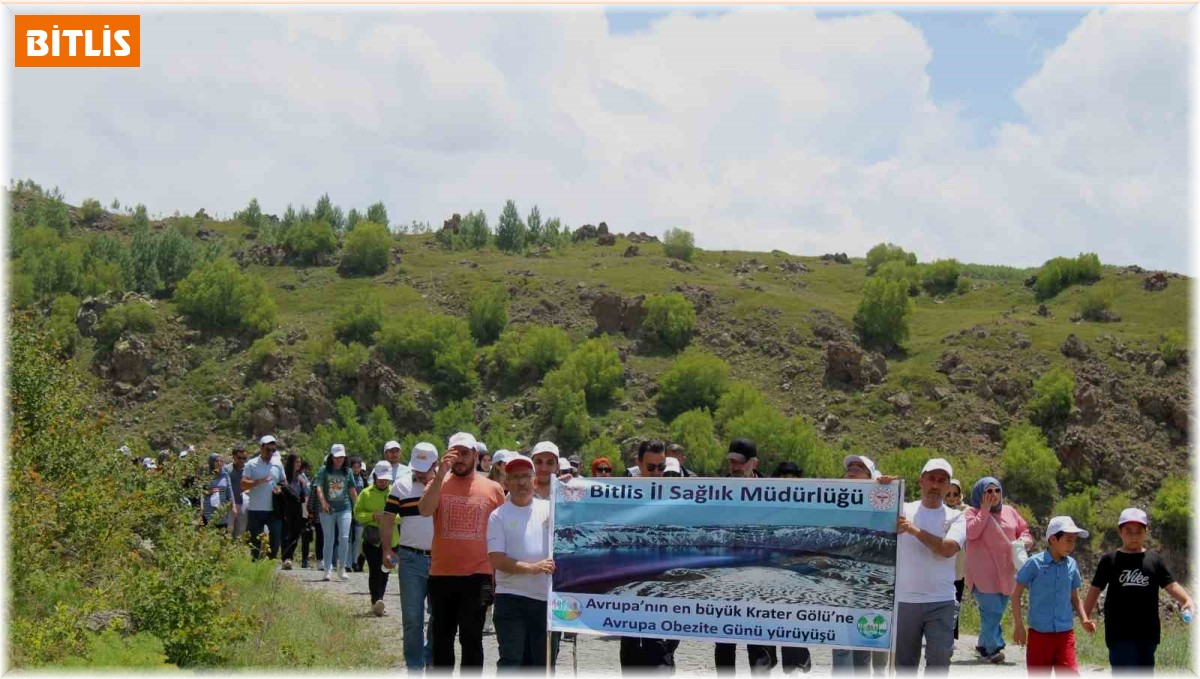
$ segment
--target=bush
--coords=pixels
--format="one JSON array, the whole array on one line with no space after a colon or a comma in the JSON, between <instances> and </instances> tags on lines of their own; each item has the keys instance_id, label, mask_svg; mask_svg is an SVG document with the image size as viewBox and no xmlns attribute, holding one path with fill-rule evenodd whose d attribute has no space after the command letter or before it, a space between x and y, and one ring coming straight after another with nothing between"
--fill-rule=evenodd
<instances>
[{"instance_id":1,"label":"bush","mask_svg":"<svg viewBox=\"0 0 1200 679\"><path fill-rule=\"evenodd\" d=\"M667 257L689 262L693 259L695 251L693 234L689 231L677 228L673 228L666 231L663 238L664 251Z\"/></svg>"},{"instance_id":2,"label":"bush","mask_svg":"<svg viewBox=\"0 0 1200 679\"><path fill-rule=\"evenodd\" d=\"M841 456L823 445L812 424L800 417L786 418L771 406L757 405L729 421L723 436L727 440L746 436L755 441L760 461L758 471L768 476L777 464L784 461L794 462L801 467L807 478L837 478L841 476Z\"/></svg>"},{"instance_id":3,"label":"bush","mask_svg":"<svg viewBox=\"0 0 1200 679\"><path fill-rule=\"evenodd\" d=\"M1079 525L1092 533L1091 540L1081 541L1080 545L1083 549L1091 551L1099 551L1100 541L1096 539L1100 537L1099 531L1102 527L1098 522L1095 504L1099 496L1099 489L1092 487L1064 497L1055 504L1052 514L1056 516L1070 516Z\"/></svg>"},{"instance_id":4,"label":"bush","mask_svg":"<svg viewBox=\"0 0 1200 679\"><path fill-rule=\"evenodd\" d=\"M287 230L284 240L284 244L293 258L302 263L312 265L322 265L336 251L338 243L336 234L332 226L327 221L303 221Z\"/></svg>"},{"instance_id":5,"label":"bush","mask_svg":"<svg viewBox=\"0 0 1200 679\"><path fill-rule=\"evenodd\" d=\"M365 220L354 226L347 236L338 272L348 276L375 276L383 273L388 269L393 238L385 226Z\"/></svg>"},{"instance_id":6,"label":"bush","mask_svg":"<svg viewBox=\"0 0 1200 679\"><path fill-rule=\"evenodd\" d=\"M1097 281L1101 276L1101 262L1095 253L1084 253L1073 259L1059 257L1049 260L1037 271L1034 285L1035 295L1040 302L1053 297L1062 290L1072 285Z\"/></svg>"},{"instance_id":7,"label":"bush","mask_svg":"<svg viewBox=\"0 0 1200 679\"><path fill-rule=\"evenodd\" d=\"M12 274L10 286L10 304L15 307L21 309L29 307L35 300L35 294L34 281L31 275L21 273Z\"/></svg>"},{"instance_id":8,"label":"bush","mask_svg":"<svg viewBox=\"0 0 1200 679\"><path fill-rule=\"evenodd\" d=\"M1170 331L1163 336L1158 348L1164 362L1169 366L1179 366L1188 346L1186 338L1179 331Z\"/></svg>"},{"instance_id":9,"label":"bush","mask_svg":"<svg viewBox=\"0 0 1200 679\"><path fill-rule=\"evenodd\" d=\"M588 408L594 411L602 408L623 397L624 368L617 351L606 337L601 337L588 340L580 344L564 361L562 369L579 374L582 379L582 386Z\"/></svg>"},{"instance_id":10,"label":"bush","mask_svg":"<svg viewBox=\"0 0 1200 679\"><path fill-rule=\"evenodd\" d=\"M964 295L971 291L971 284L970 280L964 277L960 276L956 286L956 292L960 295Z\"/></svg>"},{"instance_id":11,"label":"bush","mask_svg":"<svg viewBox=\"0 0 1200 679\"><path fill-rule=\"evenodd\" d=\"M377 201L368 207L366 215L366 220L373 223L381 225L386 229L389 228L389 220L387 210L382 201Z\"/></svg>"},{"instance_id":12,"label":"bush","mask_svg":"<svg viewBox=\"0 0 1200 679\"><path fill-rule=\"evenodd\" d=\"M1111 309L1114 299L1114 292L1110 289L1104 290L1093 288L1086 292L1080 302L1079 311L1083 319L1090 321L1102 322L1107 320L1107 312Z\"/></svg>"},{"instance_id":13,"label":"bush","mask_svg":"<svg viewBox=\"0 0 1200 679\"><path fill-rule=\"evenodd\" d=\"M476 351L467 322L450 316L418 314L385 323L380 331L378 344L387 360L395 366L407 360L414 360L422 375L433 383L437 394L443 399L454 400L464 398L473 391L479 380L475 365Z\"/></svg>"},{"instance_id":14,"label":"bush","mask_svg":"<svg viewBox=\"0 0 1200 679\"><path fill-rule=\"evenodd\" d=\"M957 289L960 274L959 263L953 259L936 261L923 267L921 275L921 286L929 295L948 295Z\"/></svg>"},{"instance_id":15,"label":"bush","mask_svg":"<svg viewBox=\"0 0 1200 679\"><path fill-rule=\"evenodd\" d=\"M1151 525L1164 545L1186 554L1189 542L1191 516L1190 479L1186 476L1168 476L1159 487L1149 512Z\"/></svg>"},{"instance_id":16,"label":"bush","mask_svg":"<svg viewBox=\"0 0 1200 679\"><path fill-rule=\"evenodd\" d=\"M702 476L714 476L719 472L724 458L723 450L716 438L713 418L707 409L696 409L682 413L670 423L670 441L684 446L689 467Z\"/></svg>"},{"instance_id":17,"label":"bush","mask_svg":"<svg viewBox=\"0 0 1200 679\"><path fill-rule=\"evenodd\" d=\"M255 232L259 230L264 222L264 217L256 197L252 197L244 210L235 213L234 218L244 224Z\"/></svg>"},{"instance_id":18,"label":"bush","mask_svg":"<svg viewBox=\"0 0 1200 679\"><path fill-rule=\"evenodd\" d=\"M1103 495L1095 512L1095 532L1093 536L1094 546L1093 551L1097 552L1119 546L1121 542L1117 525L1121 511L1134 505L1130 492L1126 491L1115 495ZM1085 528L1091 530L1086 524Z\"/></svg>"},{"instance_id":19,"label":"bush","mask_svg":"<svg viewBox=\"0 0 1200 679\"><path fill-rule=\"evenodd\" d=\"M873 275L885 262L896 261L906 266L916 267L917 263L916 254L907 252L899 246L888 243L880 243L871 248L866 255L866 272L868 276Z\"/></svg>"},{"instance_id":20,"label":"bush","mask_svg":"<svg viewBox=\"0 0 1200 679\"><path fill-rule=\"evenodd\" d=\"M103 215L103 209L99 201L93 198L88 198L83 201L80 210L80 219L86 225L93 225L100 220Z\"/></svg>"},{"instance_id":21,"label":"bush","mask_svg":"<svg viewBox=\"0 0 1200 679\"><path fill-rule=\"evenodd\" d=\"M265 362L278 351L279 345L274 336L268 335L257 339L250 345L247 352L248 362L251 369L254 373L260 371Z\"/></svg>"},{"instance_id":22,"label":"bush","mask_svg":"<svg viewBox=\"0 0 1200 679\"><path fill-rule=\"evenodd\" d=\"M344 306L335 318L332 326L334 334L338 339L345 343L356 342L368 347L373 343L375 333L379 331L383 322L383 313L382 302L378 296L372 293L368 293L365 298L360 298L352 305Z\"/></svg>"},{"instance_id":23,"label":"bush","mask_svg":"<svg viewBox=\"0 0 1200 679\"><path fill-rule=\"evenodd\" d=\"M276 305L267 292L264 283L258 278L241 273L231 260L223 258L199 266L178 284L174 297L175 305L198 327L219 330L236 330L254 335L261 335L270 331L275 321Z\"/></svg>"},{"instance_id":24,"label":"bush","mask_svg":"<svg viewBox=\"0 0 1200 679\"><path fill-rule=\"evenodd\" d=\"M556 327L536 325L506 329L488 352L487 362L490 371L510 389L516 390L520 385L537 380L562 363L569 354L571 347L570 339L566 332Z\"/></svg>"},{"instance_id":25,"label":"bush","mask_svg":"<svg viewBox=\"0 0 1200 679\"><path fill-rule=\"evenodd\" d=\"M683 353L659 379L658 412L664 420L669 421L686 411L701 408L715 410L728 386L729 366L720 358L697 350L689 349Z\"/></svg>"},{"instance_id":26,"label":"bush","mask_svg":"<svg viewBox=\"0 0 1200 679\"><path fill-rule=\"evenodd\" d=\"M659 345L672 350L680 350L686 346L694 330L696 315L693 306L682 294L676 292L650 297L645 303L646 316L643 322L642 329L647 338Z\"/></svg>"},{"instance_id":27,"label":"bush","mask_svg":"<svg viewBox=\"0 0 1200 679\"><path fill-rule=\"evenodd\" d=\"M876 278L904 284L909 296L916 296L920 294L922 278L920 268L898 260L890 260L881 265L873 274Z\"/></svg>"},{"instance_id":28,"label":"bush","mask_svg":"<svg viewBox=\"0 0 1200 679\"><path fill-rule=\"evenodd\" d=\"M80 307L80 300L72 295L68 294L63 294L54 299L49 316L46 322L47 335L51 345L57 347L58 355L64 357L69 357L75 354L82 340L75 322L76 316Z\"/></svg>"},{"instance_id":29,"label":"bush","mask_svg":"<svg viewBox=\"0 0 1200 679\"><path fill-rule=\"evenodd\" d=\"M556 441L562 446L571 449L577 448L592 438L586 388L587 384L587 377L581 370L573 366L564 365L548 374L543 381L539 396L540 403L547 420L557 431Z\"/></svg>"},{"instance_id":30,"label":"bush","mask_svg":"<svg viewBox=\"0 0 1200 679\"><path fill-rule=\"evenodd\" d=\"M171 290L188 275L202 258L198 245L173 229L165 229L159 233L150 232L148 228L136 228L130 246L127 273L125 279L131 289L151 296L162 290Z\"/></svg>"},{"instance_id":31,"label":"bush","mask_svg":"<svg viewBox=\"0 0 1200 679\"><path fill-rule=\"evenodd\" d=\"M502 285L496 285L487 288L478 290L472 295L469 303L468 318L471 333L478 343L483 345L491 344L497 340L508 323L508 312L507 307L509 298L508 291Z\"/></svg>"},{"instance_id":32,"label":"bush","mask_svg":"<svg viewBox=\"0 0 1200 679\"><path fill-rule=\"evenodd\" d=\"M445 230L437 231L436 239L454 250L473 249L477 250L486 247L492 236L485 212L481 210L477 212L469 212L461 221L459 232L455 234Z\"/></svg>"},{"instance_id":33,"label":"bush","mask_svg":"<svg viewBox=\"0 0 1200 679\"><path fill-rule=\"evenodd\" d=\"M452 435L460 431L473 432L478 431L475 419L474 406L469 400L462 400L450 403L433 415L434 433L439 439L447 439Z\"/></svg>"},{"instance_id":34,"label":"bush","mask_svg":"<svg viewBox=\"0 0 1200 679\"><path fill-rule=\"evenodd\" d=\"M518 450L520 446L520 439L530 440L527 436L522 436L517 422L507 415L502 413L494 413L488 419L483 429L483 439L493 453L498 449Z\"/></svg>"},{"instance_id":35,"label":"bush","mask_svg":"<svg viewBox=\"0 0 1200 679\"><path fill-rule=\"evenodd\" d=\"M1001 463L1002 469L1001 479L1007 495L1032 508L1039 517L1045 517L1052 508L1057 490L1057 475L1061 465L1054 451L1049 448L1041 430L1031 425L1021 424L1009 428L1003 433L1004 447Z\"/></svg>"},{"instance_id":36,"label":"bush","mask_svg":"<svg viewBox=\"0 0 1200 679\"><path fill-rule=\"evenodd\" d=\"M873 278L865 284L863 297L853 318L855 327L865 345L887 351L896 348L909 337L909 321L913 308L906 285L899 282L892 282L879 278Z\"/></svg>"},{"instance_id":37,"label":"bush","mask_svg":"<svg viewBox=\"0 0 1200 679\"><path fill-rule=\"evenodd\" d=\"M526 226L522 220L514 202L511 198L505 203L496 231L496 245L500 250L512 253L520 253L525 249L528 232Z\"/></svg>"},{"instance_id":38,"label":"bush","mask_svg":"<svg viewBox=\"0 0 1200 679\"><path fill-rule=\"evenodd\" d=\"M138 301L133 301L112 307L105 311L96 326L97 347L102 350L109 350L122 335L130 332L147 334L153 333L156 327L156 317L154 309L148 304Z\"/></svg>"},{"instance_id":39,"label":"bush","mask_svg":"<svg viewBox=\"0 0 1200 679\"><path fill-rule=\"evenodd\" d=\"M1072 373L1065 368L1054 368L1045 374L1035 382L1032 397L1029 402L1030 420L1043 427L1051 427L1066 420L1074 404L1075 381Z\"/></svg>"},{"instance_id":40,"label":"bush","mask_svg":"<svg viewBox=\"0 0 1200 679\"><path fill-rule=\"evenodd\" d=\"M728 422L756 406L767 405L765 397L750 383L740 381L732 383L719 400L714 415L714 420L718 429L723 432Z\"/></svg>"}]
</instances>

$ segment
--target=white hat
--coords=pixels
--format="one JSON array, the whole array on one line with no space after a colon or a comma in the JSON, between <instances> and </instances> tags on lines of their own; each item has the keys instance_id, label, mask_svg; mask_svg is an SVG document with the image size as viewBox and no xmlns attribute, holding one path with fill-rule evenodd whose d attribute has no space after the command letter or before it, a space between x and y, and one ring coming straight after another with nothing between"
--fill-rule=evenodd
<instances>
[{"instance_id":1,"label":"white hat","mask_svg":"<svg viewBox=\"0 0 1200 679\"><path fill-rule=\"evenodd\" d=\"M674 472L682 474L682 469L678 459L671 457L667 457L665 462L664 473L669 472Z\"/></svg>"},{"instance_id":2,"label":"white hat","mask_svg":"<svg viewBox=\"0 0 1200 679\"><path fill-rule=\"evenodd\" d=\"M489 452L487 446L481 441L476 441L475 446L476 451L482 454L488 454Z\"/></svg>"},{"instance_id":3,"label":"white hat","mask_svg":"<svg viewBox=\"0 0 1200 679\"><path fill-rule=\"evenodd\" d=\"M401 445L397 441L393 440L389 440L384 444L383 448L383 452L393 449L402 449Z\"/></svg>"},{"instance_id":4,"label":"white hat","mask_svg":"<svg viewBox=\"0 0 1200 679\"><path fill-rule=\"evenodd\" d=\"M559 457L559 466L560 470L565 472L570 471L575 471L575 467L568 457Z\"/></svg>"},{"instance_id":5,"label":"white hat","mask_svg":"<svg viewBox=\"0 0 1200 679\"><path fill-rule=\"evenodd\" d=\"M346 453L345 446L339 443L336 443L331 446L330 453L331 457L345 457Z\"/></svg>"},{"instance_id":6,"label":"white hat","mask_svg":"<svg viewBox=\"0 0 1200 679\"><path fill-rule=\"evenodd\" d=\"M1146 512L1137 508L1126 508L1121 513L1117 525L1119 527L1128 522L1134 522L1142 524L1144 526L1148 526L1148 518Z\"/></svg>"},{"instance_id":7,"label":"white hat","mask_svg":"<svg viewBox=\"0 0 1200 679\"><path fill-rule=\"evenodd\" d=\"M1057 516L1050 519L1046 532L1047 537L1052 536L1060 532L1077 534L1083 538L1088 538L1089 534L1086 530L1077 527L1072 518L1068 516Z\"/></svg>"},{"instance_id":8,"label":"white hat","mask_svg":"<svg viewBox=\"0 0 1200 679\"><path fill-rule=\"evenodd\" d=\"M932 458L926 462L921 473L923 475L931 471L940 470L945 472L949 477L953 477L952 467L945 459L939 458Z\"/></svg>"},{"instance_id":9,"label":"white hat","mask_svg":"<svg viewBox=\"0 0 1200 679\"><path fill-rule=\"evenodd\" d=\"M117 450L127 455L130 455L132 451L131 450L127 445L123 445Z\"/></svg>"},{"instance_id":10,"label":"white hat","mask_svg":"<svg viewBox=\"0 0 1200 679\"><path fill-rule=\"evenodd\" d=\"M374 479L380 479L393 480L393 468L390 462L383 460L376 463L373 472Z\"/></svg>"},{"instance_id":11,"label":"white hat","mask_svg":"<svg viewBox=\"0 0 1200 679\"><path fill-rule=\"evenodd\" d=\"M961 492L962 488L962 487L959 480L958 479L954 479L952 478L949 483L954 486L958 487Z\"/></svg>"},{"instance_id":12,"label":"white hat","mask_svg":"<svg viewBox=\"0 0 1200 679\"><path fill-rule=\"evenodd\" d=\"M158 467L154 459L146 457L141 460L144 469L157 469Z\"/></svg>"},{"instance_id":13,"label":"white hat","mask_svg":"<svg viewBox=\"0 0 1200 679\"><path fill-rule=\"evenodd\" d=\"M458 432L450 437L447 448L452 449L457 447L461 447L474 450L477 442L472 434L464 432Z\"/></svg>"},{"instance_id":14,"label":"white hat","mask_svg":"<svg viewBox=\"0 0 1200 679\"><path fill-rule=\"evenodd\" d=\"M498 449L492 456L492 465L505 464L510 456L515 454L506 449Z\"/></svg>"},{"instance_id":15,"label":"white hat","mask_svg":"<svg viewBox=\"0 0 1200 679\"><path fill-rule=\"evenodd\" d=\"M186 450L183 450L178 453L178 457L182 459L183 458L187 457L189 455L190 451L189 449L184 449Z\"/></svg>"},{"instance_id":16,"label":"white hat","mask_svg":"<svg viewBox=\"0 0 1200 679\"><path fill-rule=\"evenodd\" d=\"M422 473L429 471L438 460L438 452L436 448L433 444L426 442L420 442L414 446L410 455L409 466L417 472Z\"/></svg>"},{"instance_id":17,"label":"white hat","mask_svg":"<svg viewBox=\"0 0 1200 679\"><path fill-rule=\"evenodd\" d=\"M848 468L853 463L857 462L863 465L868 471L872 479L876 479L881 475L876 468L874 463L870 458L859 455L846 455L843 461L844 468Z\"/></svg>"},{"instance_id":18,"label":"white hat","mask_svg":"<svg viewBox=\"0 0 1200 679\"><path fill-rule=\"evenodd\" d=\"M276 438L272 435L268 434L263 436L262 436L259 442L259 445L265 445L271 443L277 443Z\"/></svg>"},{"instance_id":19,"label":"white hat","mask_svg":"<svg viewBox=\"0 0 1200 679\"><path fill-rule=\"evenodd\" d=\"M506 465L506 473L513 468L513 465L528 465L531 470L534 468L532 459L530 457L518 453L507 456Z\"/></svg>"},{"instance_id":20,"label":"white hat","mask_svg":"<svg viewBox=\"0 0 1200 679\"><path fill-rule=\"evenodd\" d=\"M553 442L547 441L542 441L535 444L529 457L535 457L539 454L544 453L552 453L557 457L561 457L559 449Z\"/></svg>"}]
</instances>

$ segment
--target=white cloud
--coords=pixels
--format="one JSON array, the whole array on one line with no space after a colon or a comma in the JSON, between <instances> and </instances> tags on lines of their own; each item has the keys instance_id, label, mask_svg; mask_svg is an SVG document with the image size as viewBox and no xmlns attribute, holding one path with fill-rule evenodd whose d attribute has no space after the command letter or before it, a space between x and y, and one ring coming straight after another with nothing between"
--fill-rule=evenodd
<instances>
[{"instance_id":1,"label":"white cloud","mask_svg":"<svg viewBox=\"0 0 1200 679\"><path fill-rule=\"evenodd\" d=\"M269 212L328 193L346 208L384 199L394 220L422 219L437 224L452 212L483 208L494 218L507 197L576 225L605 220L615 229L659 232L674 225L692 229L701 247L861 253L880 239L902 243L927 258L1022 264L1093 249L1105 260L1185 270L1186 227L1186 25L1177 14L1107 12L1090 14L1015 95L1028 120L1001 126L979 147L957 108L935 106L929 96L930 47L918 29L890 12L826 19L805 11L750 8L713 17L672 14L639 34L609 35L603 12L592 7L559 11L402 8L389 11L196 13L177 11L143 13L144 65L137 73L14 70L14 174L61 186L72 199L143 201L154 211L234 211L255 195ZM1016 25L1001 16L996 29Z\"/></svg>"}]
</instances>

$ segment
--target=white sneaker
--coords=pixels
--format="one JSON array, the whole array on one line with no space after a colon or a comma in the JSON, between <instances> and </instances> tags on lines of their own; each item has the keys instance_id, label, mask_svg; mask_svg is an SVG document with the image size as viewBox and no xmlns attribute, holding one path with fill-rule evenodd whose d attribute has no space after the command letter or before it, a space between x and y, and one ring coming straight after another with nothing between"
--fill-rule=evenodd
<instances>
[{"instance_id":1,"label":"white sneaker","mask_svg":"<svg viewBox=\"0 0 1200 679\"><path fill-rule=\"evenodd\" d=\"M382 617L385 612L385 604L383 600L378 600L373 604L372 609L374 613L377 617Z\"/></svg>"},{"instance_id":2,"label":"white sneaker","mask_svg":"<svg viewBox=\"0 0 1200 679\"><path fill-rule=\"evenodd\" d=\"M282 570L292 570L293 565L291 560L285 560L282 564Z\"/></svg>"},{"instance_id":3,"label":"white sneaker","mask_svg":"<svg viewBox=\"0 0 1200 679\"><path fill-rule=\"evenodd\" d=\"M326 569L324 573L323 581L332 581L332 573L330 570Z\"/></svg>"},{"instance_id":4,"label":"white sneaker","mask_svg":"<svg viewBox=\"0 0 1200 679\"><path fill-rule=\"evenodd\" d=\"M350 580L350 576L348 575L343 567L338 567L338 578L343 581L347 581Z\"/></svg>"},{"instance_id":5,"label":"white sneaker","mask_svg":"<svg viewBox=\"0 0 1200 679\"><path fill-rule=\"evenodd\" d=\"M494 633L493 622L490 616L486 616L483 630L483 634L489 635Z\"/></svg>"}]
</instances>

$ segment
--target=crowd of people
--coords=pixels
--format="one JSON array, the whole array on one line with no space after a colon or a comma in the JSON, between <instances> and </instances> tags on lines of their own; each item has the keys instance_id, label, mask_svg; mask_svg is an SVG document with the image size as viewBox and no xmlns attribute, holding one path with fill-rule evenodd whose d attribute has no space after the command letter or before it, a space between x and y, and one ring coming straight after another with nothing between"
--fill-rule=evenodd
<instances>
[{"instance_id":1,"label":"crowd of people","mask_svg":"<svg viewBox=\"0 0 1200 679\"><path fill-rule=\"evenodd\" d=\"M255 455L236 445L227 464L213 453L199 499L201 521L249 541L252 557L277 559L290 570L299 547L302 568L319 568L325 580L348 579L347 571L368 571L369 610L382 617L390 575L397 572L405 664L411 672L455 667L457 639L462 671L482 668L484 631L494 625L500 669L554 666L561 635L547 635L546 595L555 566L551 557L550 492L552 478L567 482L573 475L612 478L615 466L605 457L593 458L584 475L580 458L564 456L553 442L541 441L524 452L489 449L468 432L451 435L443 453L429 441L414 445L406 462L399 442L388 441L368 474L361 458L348 456L344 444L334 444L316 472L296 454L281 456L275 436L262 436ZM911 673L920 665L923 649L926 675L947 674L965 594L979 610L980 631L975 651L983 664L1005 661L1004 611L1012 611L1011 640L1025 647L1029 672L1079 673L1075 655L1074 617L1089 635L1097 629L1092 616L1104 592L1105 638L1113 671L1153 669L1160 633L1158 589L1166 589L1189 622L1195 608L1190 595L1172 576L1159 555L1145 547L1149 523L1146 512L1130 507L1119 515L1120 549L1102 555L1084 599L1078 592L1084 581L1071 552L1089 533L1068 516L1054 516L1045 527L1045 549L1037 553L1030 525L1005 500L1002 482L990 476L977 480L967 495L946 459L932 458L924 466L918 479L919 499L902 505L897 521L895 652L834 649L831 669L834 674ZM686 465L684 447L648 439L640 444L627 477L697 477ZM673 669L677 640L624 636L618 657L623 670ZM813 665L809 648L750 644L745 647L752 673L764 673L781 663L784 672L808 672ZM730 477L762 477L755 442L742 438L731 441L721 475ZM867 456L844 457L844 479L892 483L897 477L882 474ZM719 675L733 672L737 645L717 643L712 656ZM783 461L771 473L772 478L804 478L803 468Z\"/></svg>"}]
</instances>

